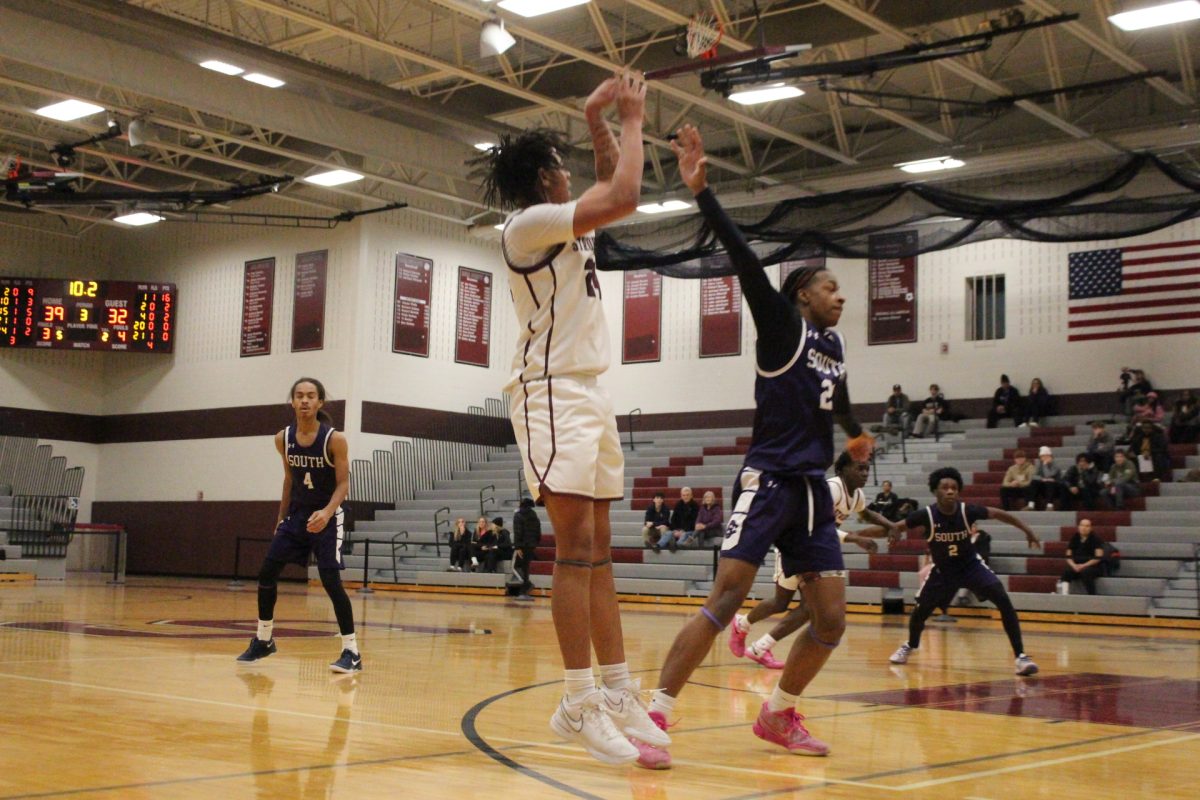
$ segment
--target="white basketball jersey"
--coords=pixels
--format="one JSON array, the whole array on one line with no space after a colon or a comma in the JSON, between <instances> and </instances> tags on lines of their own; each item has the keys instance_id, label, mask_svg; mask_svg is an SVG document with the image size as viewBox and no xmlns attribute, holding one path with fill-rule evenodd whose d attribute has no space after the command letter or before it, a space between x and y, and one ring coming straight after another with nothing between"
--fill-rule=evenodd
<instances>
[{"instance_id":1,"label":"white basketball jersey","mask_svg":"<svg viewBox=\"0 0 1200 800\"><path fill-rule=\"evenodd\" d=\"M867 505L866 497L861 488L855 490L853 494L847 495L845 484L839 476L827 479L833 501L836 520L839 527L853 514L857 515L866 509Z\"/></svg>"},{"instance_id":2,"label":"white basketball jersey","mask_svg":"<svg viewBox=\"0 0 1200 800\"><path fill-rule=\"evenodd\" d=\"M574 238L573 221L576 203L572 201L564 204L538 204L509 215L501 239L502 252L509 267L510 288L519 330L509 389L521 383L562 375L594 376L605 371L610 363L609 333L602 305L593 252L594 234Z\"/></svg>"}]
</instances>

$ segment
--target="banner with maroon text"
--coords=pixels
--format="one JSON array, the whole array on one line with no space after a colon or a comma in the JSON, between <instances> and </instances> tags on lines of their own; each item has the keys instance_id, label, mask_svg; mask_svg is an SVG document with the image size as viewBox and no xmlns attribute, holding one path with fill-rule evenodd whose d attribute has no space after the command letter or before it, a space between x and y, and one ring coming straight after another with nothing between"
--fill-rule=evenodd
<instances>
[{"instance_id":1,"label":"banner with maroon text","mask_svg":"<svg viewBox=\"0 0 1200 800\"><path fill-rule=\"evenodd\" d=\"M461 363L485 367L489 366L490 344L490 316L492 293L492 277L490 273L460 266L458 274L458 288L455 361Z\"/></svg>"},{"instance_id":2,"label":"banner with maroon text","mask_svg":"<svg viewBox=\"0 0 1200 800\"><path fill-rule=\"evenodd\" d=\"M244 262L243 303L241 326L240 357L266 355L271 352L271 334L275 260L274 257Z\"/></svg>"},{"instance_id":3,"label":"banner with maroon text","mask_svg":"<svg viewBox=\"0 0 1200 800\"><path fill-rule=\"evenodd\" d=\"M662 276L652 270L624 271L623 345L622 363L628 364L633 363L656 362L661 359L662 287Z\"/></svg>"},{"instance_id":4,"label":"banner with maroon text","mask_svg":"<svg viewBox=\"0 0 1200 800\"><path fill-rule=\"evenodd\" d=\"M700 329L699 358L741 355L741 299L740 286L736 275L700 279Z\"/></svg>"},{"instance_id":5,"label":"banner with maroon text","mask_svg":"<svg viewBox=\"0 0 1200 800\"><path fill-rule=\"evenodd\" d=\"M295 266L291 352L296 352L322 350L325 324L325 307L327 276L328 250L297 254Z\"/></svg>"},{"instance_id":6,"label":"banner with maroon text","mask_svg":"<svg viewBox=\"0 0 1200 800\"><path fill-rule=\"evenodd\" d=\"M901 256L916 249L918 239L916 231L899 231L894 233L878 234L869 237L868 250L870 257L868 261L868 345L917 342L918 338L917 321L917 256Z\"/></svg>"},{"instance_id":7,"label":"banner with maroon text","mask_svg":"<svg viewBox=\"0 0 1200 800\"><path fill-rule=\"evenodd\" d=\"M402 253L397 253L395 263L393 332L392 352L429 357L429 343L432 261L426 258Z\"/></svg>"}]
</instances>

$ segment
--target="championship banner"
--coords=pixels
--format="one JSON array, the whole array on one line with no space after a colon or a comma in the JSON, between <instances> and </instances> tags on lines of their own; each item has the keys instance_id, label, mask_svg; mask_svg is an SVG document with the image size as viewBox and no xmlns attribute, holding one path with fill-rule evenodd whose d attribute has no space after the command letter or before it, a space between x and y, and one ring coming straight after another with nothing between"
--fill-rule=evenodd
<instances>
[{"instance_id":1,"label":"championship banner","mask_svg":"<svg viewBox=\"0 0 1200 800\"><path fill-rule=\"evenodd\" d=\"M245 262L243 289L243 304L241 324L240 358L270 354L275 258L263 259Z\"/></svg>"},{"instance_id":2,"label":"championship banner","mask_svg":"<svg viewBox=\"0 0 1200 800\"><path fill-rule=\"evenodd\" d=\"M699 358L741 355L741 298L740 287L737 277L731 275L701 279L700 284L700 329Z\"/></svg>"},{"instance_id":3,"label":"championship banner","mask_svg":"<svg viewBox=\"0 0 1200 800\"><path fill-rule=\"evenodd\" d=\"M295 266L291 352L295 352L323 350L328 250L297 254Z\"/></svg>"},{"instance_id":4,"label":"championship banner","mask_svg":"<svg viewBox=\"0 0 1200 800\"><path fill-rule=\"evenodd\" d=\"M485 367L489 366L490 338L490 314L492 294L492 277L490 273L459 266L455 361L459 363Z\"/></svg>"},{"instance_id":5,"label":"championship banner","mask_svg":"<svg viewBox=\"0 0 1200 800\"><path fill-rule=\"evenodd\" d=\"M429 357L429 343L431 284L433 262L429 259L398 252L395 263L394 300L392 352Z\"/></svg>"},{"instance_id":6,"label":"championship banner","mask_svg":"<svg viewBox=\"0 0 1200 800\"><path fill-rule=\"evenodd\" d=\"M661 360L662 276L652 270L624 271L623 312L623 341L622 364L653 362Z\"/></svg>"},{"instance_id":7,"label":"championship banner","mask_svg":"<svg viewBox=\"0 0 1200 800\"><path fill-rule=\"evenodd\" d=\"M918 341L916 297L917 256L901 256L916 250L918 243L917 231L901 231L893 233L871 235L868 241L869 258L868 263L868 345L875 345L914 342Z\"/></svg>"}]
</instances>

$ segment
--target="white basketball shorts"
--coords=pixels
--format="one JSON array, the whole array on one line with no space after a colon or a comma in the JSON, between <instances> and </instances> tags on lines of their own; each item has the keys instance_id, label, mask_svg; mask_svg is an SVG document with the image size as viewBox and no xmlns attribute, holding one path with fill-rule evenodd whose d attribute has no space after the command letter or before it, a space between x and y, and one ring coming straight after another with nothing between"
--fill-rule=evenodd
<instances>
[{"instance_id":1,"label":"white basketball shorts","mask_svg":"<svg viewBox=\"0 0 1200 800\"><path fill-rule=\"evenodd\" d=\"M519 384L512 388L510 414L517 442L521 452L526 481L535 501L544 489L560 494L577 496L599 500L618 500L624 497L624 459L611 402L607 393L592 376L556 376L548 379Z\"/></svg>"}]
</instances>

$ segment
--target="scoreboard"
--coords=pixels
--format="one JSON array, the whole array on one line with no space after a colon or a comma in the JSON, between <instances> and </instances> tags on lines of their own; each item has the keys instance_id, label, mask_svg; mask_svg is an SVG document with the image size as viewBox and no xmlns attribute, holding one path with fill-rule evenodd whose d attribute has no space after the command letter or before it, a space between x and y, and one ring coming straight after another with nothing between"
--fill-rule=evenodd
<instances>
[{"instance_id":1,"label":"scoreboard","mask_svg":"<svg viewBox=\"0 0 1200 800\"><path fill-rule=\"evenodd\" d=\"M175 334L176 288L175 284L76 279L0 277L0 348L38 348L84 350L109 350L172 353Z\"/></svg>"}]
</instances>

